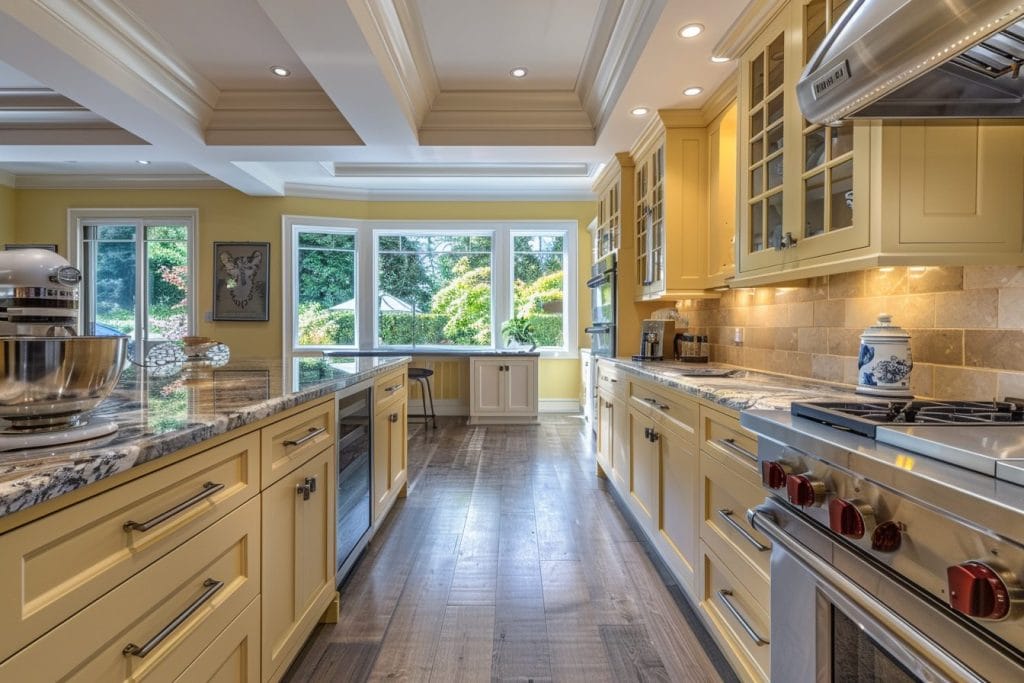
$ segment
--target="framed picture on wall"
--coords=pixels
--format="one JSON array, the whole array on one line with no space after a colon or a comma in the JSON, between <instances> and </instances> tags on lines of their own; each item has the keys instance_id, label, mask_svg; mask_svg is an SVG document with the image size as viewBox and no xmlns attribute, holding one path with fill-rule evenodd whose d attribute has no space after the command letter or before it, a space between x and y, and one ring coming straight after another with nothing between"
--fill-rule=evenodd
<instances>
[{"instance_id":1,"label":"framed picture on wall","mask_svg":"<svg viewBox=\"0 0 1024 683\"><path fill-rule=\"evenodd\" d=\"M58 252L57 244L27 243L7 243L4 247L5 250L36 249L43 249L54 252Z\"/></svg>"},{"instance_id":2,"label":"framed picture on wall","mask_svg":"<svg viewBox=\"0 0 1024 683\"><path fill-rule=\"evenodd\" d=\"M267 321L269 317L269 284L270 244L266 242L214 242L214 266L215 270L212 319L222 321Z\"/></svg>"}]
</instances>

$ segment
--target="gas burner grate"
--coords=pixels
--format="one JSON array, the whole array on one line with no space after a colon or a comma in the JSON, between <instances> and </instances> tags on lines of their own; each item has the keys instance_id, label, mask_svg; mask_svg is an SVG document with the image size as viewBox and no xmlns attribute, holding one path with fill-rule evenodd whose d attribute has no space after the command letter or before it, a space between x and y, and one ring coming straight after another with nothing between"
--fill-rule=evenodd
<instances>
[{"instance_id":1,"label":"gas burner grate","mask_svg":"<svg viewBox=\"0 0 1024 683\"><path fill-rule=\"evenodd\" d=\"M1024 402L1014 401L983 402L965 401L813 402L794 402L791 407L791 413L795 416L805 417L835 427L873 438L878 424L918 424L941 425L986 424L1024 424Z\"/></svg>"}]
</instances>

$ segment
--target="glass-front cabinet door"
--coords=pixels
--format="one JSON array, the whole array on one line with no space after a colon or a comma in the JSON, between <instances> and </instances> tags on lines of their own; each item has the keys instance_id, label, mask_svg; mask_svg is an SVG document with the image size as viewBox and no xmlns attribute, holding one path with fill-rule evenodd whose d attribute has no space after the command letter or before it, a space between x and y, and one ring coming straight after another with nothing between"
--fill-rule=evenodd
<instances>
[{"instance_id":1,"label":"glass-front cabinet door","mask_svg":"<svg viewBox=\"0 0 1024 683\"><path fill-rule=\"evenodd\" d=\"M636 273L635 280L637 297L663 290L665 285L665 216L664 197L665 151L664 144L660 144L644 158L637 161L635 173L635 193L636 199L635 222Z\"/></svg>"}]
</instances>

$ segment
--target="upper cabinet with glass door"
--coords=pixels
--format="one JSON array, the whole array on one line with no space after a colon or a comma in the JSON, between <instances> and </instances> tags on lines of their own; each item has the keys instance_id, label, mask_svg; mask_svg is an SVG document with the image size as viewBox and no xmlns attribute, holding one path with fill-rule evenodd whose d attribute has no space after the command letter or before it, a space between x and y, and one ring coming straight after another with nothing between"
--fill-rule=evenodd
<instances>
[{"instance_id":1,"label":"upper cabinet with glass door","mask_svg":"<svg viewBox=\"0 0 1024 683\"><path fill-rule=\"evenodd\" d=\"M615 154L595 180L593 190L598 198L596 225L594 232L594 261L621 250L624 245L631 251L632 245L630 239L623 245L623 223L629 224L629 214L623 212L623 207L627 207L627 212L632 206L632 177L634 165L629 153L619 153Z\"/></svg>"},{"instance_id":2,"label":"upper cabinet with glass door","mask_svg":"<svg viewBox=\"0 0 1024 683\"><path fill-rule=\"evenodd\" d=\"M1020 262L1024 238L1024 197L1019 189L1024 183L1024 126L1017 122L935 120L890 122L859 120L831 128L807 122L798 108L795 88L803 70L827 34L851 4L851 0L791 0L761 28L739 59L739 260L734 285L753 285L882 265Z\"/></svg>"}]
</instances>

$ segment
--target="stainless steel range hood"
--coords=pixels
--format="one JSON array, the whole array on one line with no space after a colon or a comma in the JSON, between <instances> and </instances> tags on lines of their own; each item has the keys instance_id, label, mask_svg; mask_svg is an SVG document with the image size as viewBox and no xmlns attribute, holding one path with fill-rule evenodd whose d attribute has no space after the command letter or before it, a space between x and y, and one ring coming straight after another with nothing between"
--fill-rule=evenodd
<instances>
[{"instance_id":1,"label":"stainless steel range hood","mask_svg":"<svg viewBox=\"0 0 1024 683\"><path fill-rule=\"evenodd\" d=\"M805 117L812 122L834 124L849 118L1015 118L1024 117L1024 77L1019 73L1024 62L1024 1L1014 0L855 0L829 33L808 64L797 87L799 105Z\"/></svg>"}]
</instances>

